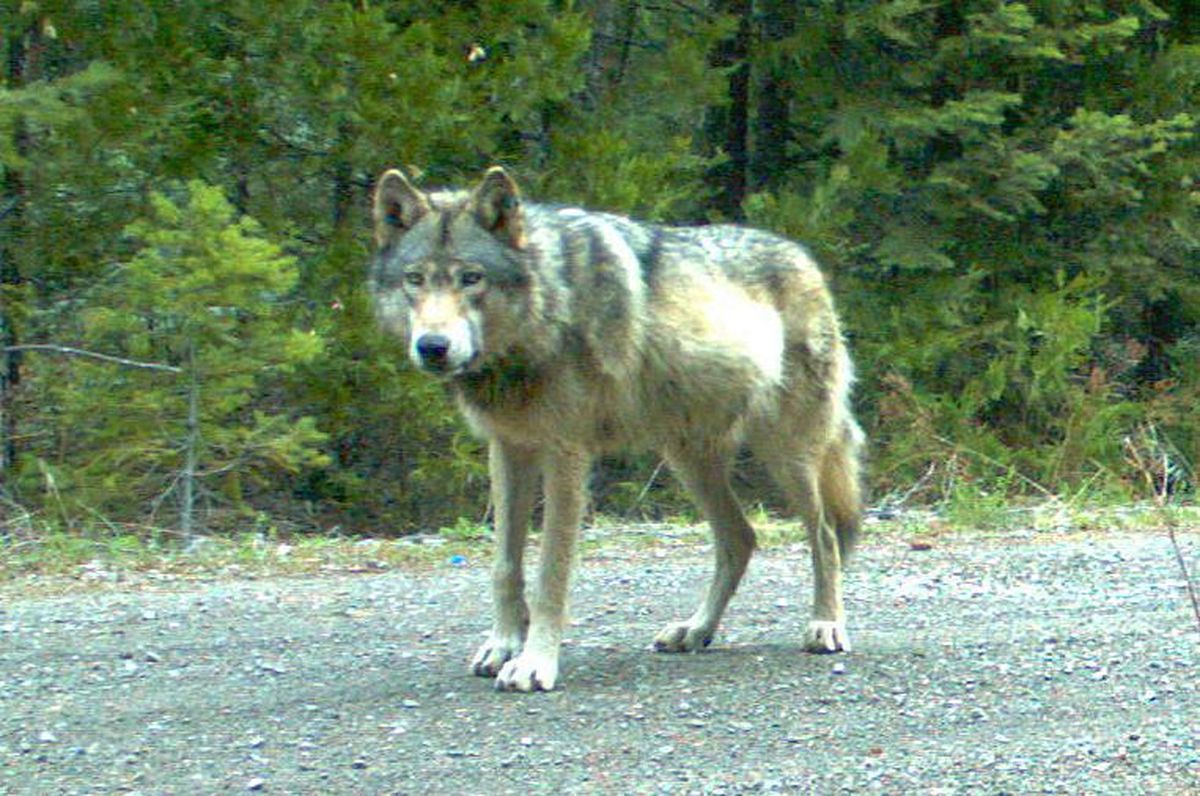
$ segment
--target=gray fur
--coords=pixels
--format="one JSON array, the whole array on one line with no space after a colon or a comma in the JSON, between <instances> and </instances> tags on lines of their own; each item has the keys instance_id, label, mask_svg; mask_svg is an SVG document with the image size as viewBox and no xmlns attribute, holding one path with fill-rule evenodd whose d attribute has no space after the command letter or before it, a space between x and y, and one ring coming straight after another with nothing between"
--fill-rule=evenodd
<instances>
[{"instance_id":1,"label":"gray fur","mask_svg":"<svg viewBox=\"0 0 1200 796\"><path fill-rule=\"evenodd\" d=\"M381 325L404 343L416 366L444 380L472 426L488 440L497 536L494 630L471 664L506 690L548 690L555 687L571 560L583 510L588 465L598 452L639 447L660 450L706 514L715 536L715 574L706 597L691 618L668 625L654 640L657 650L695 651L709 644L754 548L754 534L729 486L729 470L738 445L747 444L766 464L809 529L813 555L814 616L803 644L816 652L848 650L840 571L858 528L860 431L847 406L852 370L826 283L806 249L771 233L733 226L680 228L645 225L620 216L523 202L515 182L500 168L492 168L473 191L422 193L395 170L381 177L375 206L377 253L369 281ZM527 603L522 568L524 541L539 476L546 496L541 572Z\"/></svg>"}]
</instances>

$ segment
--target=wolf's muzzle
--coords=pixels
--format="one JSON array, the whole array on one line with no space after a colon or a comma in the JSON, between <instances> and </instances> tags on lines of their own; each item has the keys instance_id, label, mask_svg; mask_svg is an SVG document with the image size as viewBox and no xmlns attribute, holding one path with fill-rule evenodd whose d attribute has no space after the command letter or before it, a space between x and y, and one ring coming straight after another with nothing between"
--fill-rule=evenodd
<instances>
[{"instance_id":1,"label":"wolf's muzzle","mask_svg":"<svg viewBox=\"0 0 1200 796\"><path fill-rule=\"evenodd\" d=\"M438 372L447 370L449 363L449 354L452 344L450 338L442 334L431 333L421 336L417 341L415 347L422 367L428 370Z\"/></svg>"}]
</instances>

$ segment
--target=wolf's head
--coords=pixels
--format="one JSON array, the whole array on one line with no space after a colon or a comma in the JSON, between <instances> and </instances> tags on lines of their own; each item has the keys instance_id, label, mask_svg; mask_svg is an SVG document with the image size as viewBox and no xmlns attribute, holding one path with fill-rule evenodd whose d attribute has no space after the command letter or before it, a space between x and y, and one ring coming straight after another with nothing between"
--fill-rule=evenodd
<instances>
[{"instance_id":1,"label":"wolf's head","mask_svg":"<svg viewBox=\"0 0 1200 796\"><path fill-rule=\"evenodd\" d=\"M489 355L505 353L519 341L520 322L528 296L527 244L519 190L510 176L500 167L492 167L472 191L426 193L414 187L400 170L389 170L381 176L375 190L374 213L377 253L369 279L377 316L384 329L405 339L410 359L424 372L447 377L476 370Z\"/></svg>"}]
</instances>

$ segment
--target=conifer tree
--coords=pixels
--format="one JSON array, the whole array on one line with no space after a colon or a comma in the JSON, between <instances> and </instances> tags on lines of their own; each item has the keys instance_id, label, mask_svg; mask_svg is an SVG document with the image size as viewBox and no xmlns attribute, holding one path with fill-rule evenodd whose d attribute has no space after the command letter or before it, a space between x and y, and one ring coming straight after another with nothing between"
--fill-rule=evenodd
<instances>
[{"instance_id":1,"label":"conifer tree","mask_svg":"<svg viewBox=\"0 0 1200 796\"><path fill-rule=\"evenodd\" d=\"M1176 24L1153 3L925 3L912 0L812 5L798 19L792 48L795 160L802 164L779 189L759 193L748 201L750 219L814 244L842 288L862 370L885 470L912 479L931 462L944 461L946 444L972 451L973 461L1003 462L1048 483L1082 479L1095 466L1120 469L1119 441L1140 414L1127 399L1135 388L1134 363L1112 343L1156 336L1136 320L1161 296L1175 296L1181 315L1196 318L1194 263L1200 262L1195 192L1186 173L1195 163L1197 50L1171 42ZM1194 376L1174 385L1184 396L1196 391ZM1184 441L1195 438L1194 424L1175 424ZM1179 91L1168 98L1156 93L1172 82Z\"/></svg>"},{"instance_id":2,"label":"conifer tree","mask_svg":"<svg viewBox=\"0 0 1200 796\"><path fill-rule=\"evenodd\" d=\"M193 181L172 200L162 193L152 196L150 214L127 229L140 246L136 255L115 269L85 312L84 325L89 346L171 366L178 370L177 376L122 370L103 364L78 363L65 396L64 419L75 431L68 442L86 463L72 470L76 495L100 510L116 504L128 512L130 494L142 496L146 506L175 505L179 529L187 536L200 526L200 506L240 506L243 489L270 474L325 463L319 446L324 438L310 418L300 417L268 397L281 376L320 352L320 339L291 327L286 305L297 280L296 263L265 238L252 218L239 217L218 189Z\"/></svg>"}]
</instances>

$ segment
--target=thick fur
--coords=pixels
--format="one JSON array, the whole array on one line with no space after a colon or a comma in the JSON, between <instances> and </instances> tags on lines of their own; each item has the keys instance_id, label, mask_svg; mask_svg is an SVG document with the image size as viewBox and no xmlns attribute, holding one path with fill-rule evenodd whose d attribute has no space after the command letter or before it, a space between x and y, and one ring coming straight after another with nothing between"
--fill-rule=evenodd
<instances>
[{"instance_id":1,"label":"thick fur","mask_svg":"<svg viewBox=\"0 0 1200 796\"><path fill-rule=\"evenodd\" d=\"M491 168L472 191L422 192L395 169L382 175L375 193L376 255L369 281L380 324L399 340L416 366L445 381L471 425L488 440L497 547L494 572L495 618L491 635L470 664L477 675L495 676L498 689L546 691L555 687L571 562L585 502L585 486L592 456L611 449L647 446L662 451L709 521L715 540L715 573L706 595L692 617L667 625L653 641L660 652L695 651L708 645L749 561L756 539L729 485L730 466L738 446L745 443L763 460L808 528L812 551L815 608L803 645L818 653L848 650L842 589L842 564L853 544L860 516L859 453L862 435L847 405L852 369L826 282L804 247L766 232L732 226L676 228L645 225L619 216L523 202L515 182L500 168ZM527 603L522 558L539 480L546 496L540 570Z\"/></svg>"}]
</instances>

